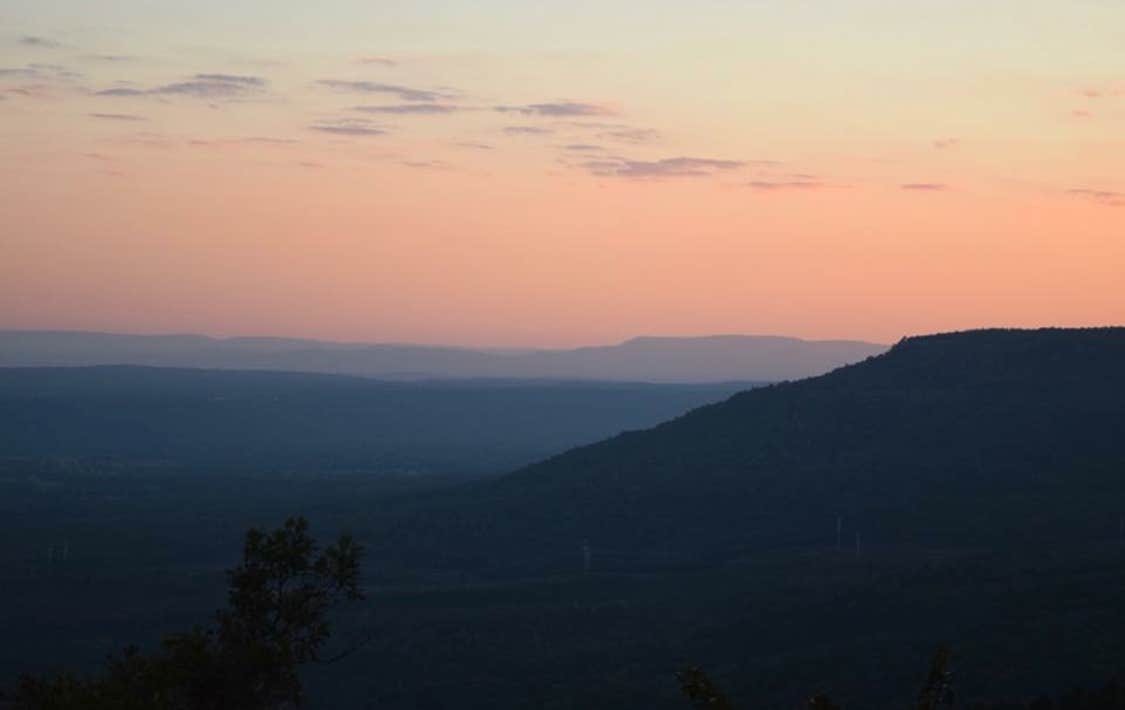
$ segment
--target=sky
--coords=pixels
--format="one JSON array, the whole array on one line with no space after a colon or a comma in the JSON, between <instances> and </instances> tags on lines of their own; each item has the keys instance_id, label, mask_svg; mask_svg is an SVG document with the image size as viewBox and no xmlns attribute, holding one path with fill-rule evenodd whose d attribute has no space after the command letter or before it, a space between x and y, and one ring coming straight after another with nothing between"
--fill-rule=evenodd
<instances>
[{"instance_id":1,"label":"sky","mask_svg":"<svg viewBox=\"0 0 1125 710\"><path fill-rule=\"evenodd\" d=\"M193 0L0 0L0 328L298 336L340 340L538 347L611 343L638 335L771 334L893 342L904 335L989 326L1125 324L1125 4L1117 0L384 0Z\"/></svg>"}]
</instances>

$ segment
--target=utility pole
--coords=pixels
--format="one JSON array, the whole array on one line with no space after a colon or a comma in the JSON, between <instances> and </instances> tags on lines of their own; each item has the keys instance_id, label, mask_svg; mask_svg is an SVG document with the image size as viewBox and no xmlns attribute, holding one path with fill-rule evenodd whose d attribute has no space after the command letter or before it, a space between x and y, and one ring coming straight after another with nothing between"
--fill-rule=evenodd
<instances>
[{"instance_id":1,"label":"utility pole","mask_svg":"<svg viewBox=\"0 0 1125 710\"><path fill-rule=\"evenodd\" d=\"M591 570L591 551L588 540L584 540L582 548L583 556L583 571L587 576Z\"/></svg>"}]
</instances>

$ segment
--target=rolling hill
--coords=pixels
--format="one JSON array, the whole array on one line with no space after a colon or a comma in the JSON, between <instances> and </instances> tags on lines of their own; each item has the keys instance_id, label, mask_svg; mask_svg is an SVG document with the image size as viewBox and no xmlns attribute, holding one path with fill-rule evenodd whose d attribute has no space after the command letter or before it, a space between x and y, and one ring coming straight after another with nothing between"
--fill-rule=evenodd
<instances>
[{"instance_id":1,"label":"rolling hill","mask_svg":"<svg viewBox=\"0 0 1125 710\"><path fill-rule=\"evenodd\" d=\"M850 547L858 534L866 548L1017 545L1074 540L1115 540L1125 506L1125 328L1083 330L977 331L905 339L885 354L820 377L753 389L645 431L630 432L566 453L479 486L435 496L431 509L398 532L394 543L405 549L462 553L449 564L544 571L573 566L580 540L610 551L616 567L728 561L769 550L835 545L837 519Z\"/></svg>"}]
</instances>

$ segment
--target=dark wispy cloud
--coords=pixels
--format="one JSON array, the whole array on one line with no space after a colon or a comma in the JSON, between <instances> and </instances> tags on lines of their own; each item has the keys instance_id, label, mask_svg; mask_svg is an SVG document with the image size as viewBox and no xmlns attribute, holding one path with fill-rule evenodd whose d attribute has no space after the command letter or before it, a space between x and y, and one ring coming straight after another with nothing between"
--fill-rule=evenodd
<instances>
[{"instance_id":1,"label":"dark wispy cloud","mask_svg":"<svg viewBox=\"0 0 1125 710\"><path fill-rule=\"evenodd\" d=\"M372 136L385 135L387 130L365 126L351 125L312 125L309 129L330 134L361 137L364 136Z\"/></svg>"},{"instance_id":2,"label":"dark wispy cloud","mask_svg":"<svg viewBox=\"0 0 1125 710\"><path fill-rule=\"evenodd\" d=\"M910 191L929 191L931 192L944 191L948 190L948 186L941 183L922 182L920 183L906 183L899 185L900 189Z\"/></svg>"},{"instance_id":3,"label":"dark wispy cloud","mask_svg":"<svg viewBox=\"0 0 1125 710\"><path fill-rule=\"evenodd\" d=\"M196 139L189 141L190 145L198 147L233 147L249 145L274 146L283 146L295 144L299 142L295 139L287 138L280 138L257 136L250 137L219 139Z\"/></svg>"},{"instance_id":4,"label":"dark wispy cloud","mask_svg":"<svg viewBox=\"0 0 1125 710\"><path fill-rule=\"evenodd\" d=\"M365 65L375 65L389 67L396 67L399 63L397 60L383 55L368 55L359 57L354 60L354 64Z\"/></svg>"},{"instance_id":5,"label":"dark wispy cloud","mask_svg":"<svg viewBox=\"0 0 1125 710\"><path fill-rule=\"evenodd\" d=\"M575 143L577 144L570 144L563 146L564 150L575 152L596 152L604 149L602 146L594 144Z\"/></svg>"},{"instance_id":6,"label":"dark wispy cloud","mask_svg":"<svg viewBox=\"0 0 1125 710\"><path fill-rule=\"evenodd\" d=\"M552 129L536 126L507 126L502 129L504 133L511 135L548 135L554 132Z\"/></svg>"},{"instance_id":7,"label":"dark wispy cloud","mask_svg":"<svg viewBox=\"0 0 1125 710\"><path fill-rule=\"evenodd\" d=\"M1098 204L1106 206L1119 207L1125 206L1125 193L1116 191L1082 188L1068 189L1068 194L1088 199Z\"/></svg>"},{"instance_id":8,"label":"dark wispy cloud","mask_svg":"<svg viewBox=\"0 0 1125 710\"><path fill-rule=\"evenodd\" d=\"M932 141L932 146L936 149L941 150L953 148L959 145L960 140L956 138L945 138Z\"/></svg>"},{"instance_id":9,"label":"dark wispy cloud","mask_svg":"<svg viewBox=\"0 0 1125 710\"><path fill-rule=\"evenodd\" d=\"M453 94L439 91L426 90L398 85L366 81L354 81L330 79L317 80L318 85L338 91L352 93L379 94L393 95L404 101L419 102L434 102L454 98Z\"/></svg>"},{"instance_id":10,"label":"dark wispy cloud","mask_svg":"<svg viewBox=\"0 0 1125 710\"><path fill-rule=\"evenodd\" d=\"M28 35L24 35L19 40L20 45L42 48L58 48L63 46L61 43L52 39L40 36Z\"/></svg>"},{"instance_id":11,"label":"dark wispy cloud","mask_svg":"<svg viewBox=\"0 0 1125 710\"><path fill-rule=\"evenodd\" d=\"M489 151L494 150L495 146L486 143L466 141L456 142L454 145L458 147L476 150Z\"/></svg>"},{"instance_id":12,"label":"dark wispy cloud","mask_svg":"<svg viewBox=\"0 0 1125 710\"><path fill-rule=\"evenodd\" d=\"M541 103L518 105L505 105L495 106L493 110L504 113L516 113L524 115L535 115L549 117L615 116L615 111L603 105L588 103L563 101L565 102Z\"/></svg>"},{"instance_id":13,"label":"dark wispy cloud","mask_svg":"<svg viewBox=\"0 0 1125 710\"><path fill-rule=\"evenodd\" d=\"M32 78L38 77L35 70L29 67L0 67L0 77L9 77Z\"/></svg>"},{"instance_id":14,"label":"dark wispy cloud","mask_svg":"<svg viewBox=\"0 0 1125 710\"><path fill-rule=\"evenodd\" d=\"M400 164L406 167L417 169L442 170L449 170L451 166L446 162L438 160L413 160L409 161L402 161Z\"/></svg>"},{"instance_id":15,"label":"dark wispy cloud","mask_svg":"<svg viewBox=\"0 0 1125 710\"><path fill-rule=\"evenodd\" d=\"M262 77L224 74L197 74L186 80L148 88L116 87L95 92L97 96L112 97L180 96L204 99L224 99L239 98L259 93L265 90L269 82Z\"/></svg>"},{"instance_id":16,"label":"dark wispy cloud","mask_svg":"<svg viewBox=\"0 0 1125 710\"><path fill-rule=\"evenodd\" d=\"M824 183L820 181L808 179L797 179L793 180L781 180L775 181L763 180L749 181L748 186L758 191L766 192L789 191L805 191L816 190L826 187Z\"/></svg>"},{"instance_id":17,"label":"dark wispy cloud","mask_svg":"<svg viewBox=\"0 0 1125 710\"><path fill-rule=\"evenodd\" d=\"M79 87L83 75L58 64L32 63L19 67L0 67L0 80L18 80L20 84L2 88L3 93L18 97L33 99L44 99L55 98L59 91L68 91Z\"/></svg>"},{"instance_id":18,"label":"dark wispy cloud","mask_svg":"<svg viewBox=\"0 0 1125 710\"><path fill-rule=\"evenodd\" d=\"M94 95L109 97L129 97L144 96L149 93L147 90L129 87L116 87L114 88L97 91Z\"/></svg>"},{"instance_id":19,"label":"dark wispy cloud","mask_svg":"<svg viewBox=\"0 0 1125 710\"><path fill-rule=\"evenodd\" d=\"M464 107L449 104L429 103L406 104L377 106L357 106L352 109L359 112L374 114L403 115L446 115L466 110Z\"/></svg>"},{"instance_id":20,"label":"dark wispy cloud","mask_svg":"<svg viewBox=\"0 0 1125 710\"><path fill-rule=\"evenodd\" d=\"M8 67L0 68L0 77L12 77L44 81L72 82L82 79L83 75L79 72L73 71L62 65L43 63L30 63L20 67Z\"/></svg>"},{"instance_id":21,"label":"dark wispy cloud","mask_svg":"<svg viewBox=\"0 0 1125 710\"><path fill-rule=\"evenodd\" d=\"M652 161L644 161L621 159L613 159L589 161L579 165L592 174L605 177L648 178L675 177L697 177L710 176L742 167L747 164L742 161L687 157L676 157Z\"/></svg>"},{"instance_id":22,"label":"dark wispy cloud","mask_svg":"<svg viewBox=\"0 0 1125 710\"><path fill-rule=\"evenodd\" d=\"M310 130L333 135L357 137L369 137L387 134L387 130L362 119L342 119L336 121L322 122L309 126Z\"/></svg>"},{"instance_id":23,"label":"dark wispy cloud","mask_svg":"<svg viewBox=\"0 0 1125 710\"><path fill-rule=\"evenodd\" d=\"M598 121L573 121L564 125L585 131L591 132L594 137L605 140L628 143L650 143L658 140L660 136L659 132L654 129L636 127L628 124Z\"/></svg>"},{"instance_id":24,"label":"dark wispy cloud","mask_svg":"<svg viewBox=\"0 0 1125 710\"><path fill-rule=\"evenodd\" d=\"M28 85L13 87L4 89L5 93L25 98L36 99L49 99L54 97L51 87L40 84L32 84Z\"/></svg>"},{"instance_id":25,"label":"dark wispy cloud","mask_svg":"<svg viewBox=\"0 0 1125 710\"><path fill-rule=\"evenodd\" d=\"M598 133L599 137L609 140L630 143L648 143L656 141L659 137L659 132L654 129L640 128L617 128Z\"/></svg>"},{"instance_id":26,"label":"dark wispy cloud","mask_svg":"<svg viewBox=\"0 0 1125 710\"><path fill-rule=\"evenodd\" d=\"M150 120L146 117L135 114L113 113L89 113L88 116L93 118L105 120L129 122L142 122Z\"/></svg>"},{"instance_id":27,"label":"dark wispy cloud","mask_svg":"<svg viewBox=\"0 0 1125 710\"><path fill-rule=\"evenodd\" d=\"M119 63L136 61L136 57L130 55L108 54L89 54L84 56L81 58L90 61L113 63Z\"/></svg>"},{"instance_id":28,"label":"dark wispy cloud","mask_svg":"<svg viewBox=\"0 0 1125 710\"><path fill-rule=\"evenodd\" d=\"M225 74L196 74L194 79L200 81L209 81L221 83L240 85L256 87L263 87L267 84L266 80L260 77L252 76Z\"/></svg>"}]
</instances>

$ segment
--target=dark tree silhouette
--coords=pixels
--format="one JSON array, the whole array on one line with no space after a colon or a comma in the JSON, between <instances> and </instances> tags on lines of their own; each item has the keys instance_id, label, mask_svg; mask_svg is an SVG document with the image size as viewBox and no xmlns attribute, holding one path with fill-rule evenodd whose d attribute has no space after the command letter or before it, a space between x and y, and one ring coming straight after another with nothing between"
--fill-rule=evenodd
<instances>
[{"instance_id":1,"label":"dark tree silhouette","mask_svg":"<svg viewBox=\"0 0 1125 710\"><path fill-rule=\"evenodd\" d=\"M148 655L133 647L110 659L103 673L89 680L67 673L43 677L22 677L15 699L16 707L39 710L110 709L226 710L231 709L260 710L298 707L303 699L298 667L321 659L320 653L331 632L328 613L343 603L364 598L359 582L361 546L346 534L321 552L309 534L305 518L289 518L281 528L268 532L252 528L246 535L242 562L229 572L229 608L218 611L213 626L166 637L158 651Z\"/></svg>"},{"instance_id":2,"label":"dark tree silhouette","mask_svg":"<svg viewBox=\"0 0 1125 710\"><path fill-rule=\"evenodd\" d=\"M937 710L953 706L954 696L952 682L952 674L948 668L952 655L951 649L943 644L937 650L932 660L926 683L920 693L917 705L918 710Z\"/></svg>"},{"instance_id":3,"label":"dark tree silhouette","mask_svg":"<svg viewBox=\"0 0 1125 710\"><path fill-rule=\"evenodd\" d=\"M828 696L822 694L818 694L809 699L809 710L840 710L839 706L832 702Z\"/></svg>"},{"instance_id":4,"label":"dark tree silhouette","mask_svg":"<svg viewBox=\"0 0 1125 710\"><path fill-rule=\"evenodd\" d=\"M699 668L692 666L677 672L676 676L680 684L681 691L692 703L698 710L732 710L732 706L706 673Z\"/></svg>"},{"instance_id":5,"label":"dark tree silhouette","mask_svg":"<svg viewBox=\"0 0 1125 710\"><path fill-rule=\"evenodd\" d=\"M932 660L929 674L925 685L919 695L918 710L939 710L953 707L952 675L948 668L952 653L949 647L943 644L937 650ZM722 693L702 669L692 666L676 673L683 694L699 709L733 710L732 706ZM808 702L808 710L841 710L827 695L818 694L811 697Z\"/></svg>"}]
</instances>

